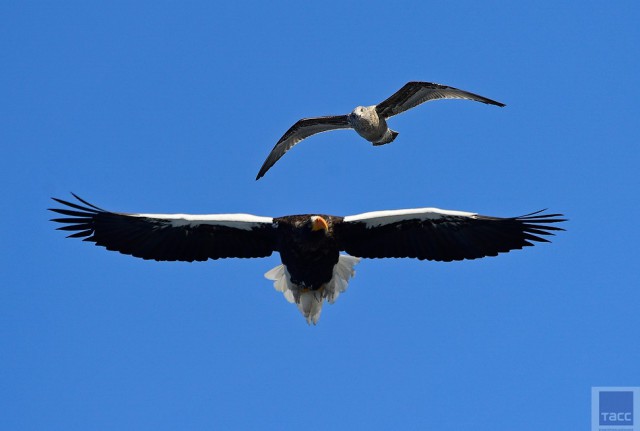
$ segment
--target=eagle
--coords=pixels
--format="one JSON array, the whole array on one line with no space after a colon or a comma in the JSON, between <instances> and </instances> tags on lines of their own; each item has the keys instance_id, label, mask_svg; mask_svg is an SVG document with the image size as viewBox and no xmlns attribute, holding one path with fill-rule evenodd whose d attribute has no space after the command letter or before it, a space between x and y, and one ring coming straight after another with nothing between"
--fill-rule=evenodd
<instances>
[{"instance_id":1,"label":"eagle","mask_svg":"<svg viewBox=\"0 0 640 431\"><path fill-rule=\"evenodd\" d=\"M350 279L355 275L354 267L361 258L410 258L447 262L491 256L532 245L536 242L550 242L544 237L562 229L554 224L566 221L561 214L547 214L543 210L517 217L505 218L480 215L476 213L429 208L377 211L342 217L322 214L292 215L274 218L244 214L209 214L203 215L130 213L105 211L73 194L78 203L52 198L64 207L48 209L65 217L50 219L64 225L57 229L72 232L68 237L79 238L110 250L148 260L165 261L205 261L209 259L266 257L278 251L282 263L264 274L290 303L295 303L308 324L317 324L324 302L334 303L340 294L346 290Z\"/></svg>"},{"instance_id":2,"label":"eagle","mask_svg":"<svg viewBox=\"0 0 640 431\"><path fill-rule=\"evenodd\" d=\"M349 115L340 115L305 118L298 121L280 138L266 159L257 175L256 180L260 179L288 150L301 141L318 133L339 129L353 129L362 137L376 146L387 144L391 142L397 137L398 133L387 126L387 119L431 100L446 99L465 99L503 107L503 103L472 93L452 87L434 83L413 81L406 84L394 94L379 104L370 106L358 106Z\"/></svg>"}]
</instances>

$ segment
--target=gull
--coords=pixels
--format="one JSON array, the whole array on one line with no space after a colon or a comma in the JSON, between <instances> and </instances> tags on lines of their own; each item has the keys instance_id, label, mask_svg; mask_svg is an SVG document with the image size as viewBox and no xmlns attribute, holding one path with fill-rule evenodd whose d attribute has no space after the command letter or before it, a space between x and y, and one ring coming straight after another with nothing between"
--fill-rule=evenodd
<instances>
[{"instance_id":1,"label":"gull","mask_svg":"<svg viewBox=\"0 0 640 431\"><path fill-rule=\"evenodd\" d=\"M387 99L377 105L367 106L358 106L349 115L340 115L304 118L297 122L281 137L268 156L257 175L256 180L260 179L288 150L301 141L313 135L323 132L340 129L353 129L362 137L376 146L390 143L397 137L398 133L387 126L387 119L413 108L428 101L442 99L465 99L503 107L503 103L472 93L452 87L434 83L413 81L406 84L399 90Z\"/></svg>"}]
</instances>

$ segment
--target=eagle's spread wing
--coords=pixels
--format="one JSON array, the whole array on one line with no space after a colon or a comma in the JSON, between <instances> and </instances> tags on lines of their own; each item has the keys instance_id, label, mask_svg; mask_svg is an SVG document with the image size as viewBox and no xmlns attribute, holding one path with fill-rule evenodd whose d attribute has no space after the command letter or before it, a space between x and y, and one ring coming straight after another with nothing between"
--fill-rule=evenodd
<instances>
[{"instance_id":1,"label":"eagle's spread wing","mask_svg":"<svg viewBox=\"0 0 640 431\"><path fill-rule=\"evenodd\" d=\"M275 234L271 218L240 214L193 215L183 214L131 214L106 211L83 200L74 194L83 205L52 198L66 207L49 209L66 217L51 220L65 225L57 229L74 232L69 237L80 238L111 250L145 259L153 259L159 261L203 261L209 259L236 257L241 258L264 257L271 255L275 246Z\"/></svg>"},{"instance_id":2,"label":"eagle's spread wing","mask_svg":"<svg viewBox=\"0 0 640 431\"><path fill-rule=\"evenodd\" d=\"M340 249L354 256L365 258L395 258L406 257L439 261L449 261L479 258L533 245L533 242L549 242L542 236L553 235L552 231L563 230L550 224L565 221L560 214L541 214L541 211L519 217L507 218L490 217L467 212L442 210L435 208L416 209L374 212L344 217L343 223L334 226L335 233Z\"/></svg>"},{"instance_id":3,"label":"eagle's spread wing","mask_svg":"<svg viewBox=\"0 0 640 431\"><path fill-rule=\"evenodd\" d=\"M319 133L337 129L350 128L347 115L329 116L302 119L295 123L280 139L274 147L263 164L255 180L260 179L286 152L299 142L306 138Z\"/></svg>"},{"instance_id":4,"label":"eagle's spread wing","mask_svg":"<svg viewBox=\"0 0 640 431\"><path fill-rule=\"evenodd\" d=\"M376 106L376 112L381 116L388 118L408 110L428 101L440 99L463 99L476 101L488 104L496 105L501 107L505 106L503 103L492 100L479 95L451 87L433 83L423 82L409 82L387 99Z\"/></svg>"}]
</instances>

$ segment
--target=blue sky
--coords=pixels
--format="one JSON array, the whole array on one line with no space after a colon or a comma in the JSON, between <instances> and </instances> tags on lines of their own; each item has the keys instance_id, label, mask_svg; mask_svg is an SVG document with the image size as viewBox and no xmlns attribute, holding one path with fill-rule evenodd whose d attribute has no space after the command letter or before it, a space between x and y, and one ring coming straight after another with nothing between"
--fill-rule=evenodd
<instances>
[{"instance_id":1,"label":"blue sky","mask_svg":"<svg viewBox=\"0 0 640 431\"><path fill-rule=\"evenodd\" d=\"M4 2L0 7L0 135L4 155L0 160L3 179L2 286L0 294L0 421L5 429L111 430L116 429L455 429L496 430L584 429L589 426L591 386L640 386L640 266L637 258L640 162L638 123L640 8L636 2L465 2L371 2L258 3L239 2L222 6L207 2ZM554 242L492 258L450 264L407 260L362 261L345 295L324 310L318 326L311 328L262 275L280 259L230 260L194 264L147 262L67 239L48 221L51 196L68 198L70 190L106 209L131 212L246 213L269 216L316 212L345 215L377 210L431 206L511 217L544 208L565 213L570 220ZM410 80L432 81L461 88L507 103L503 109L465 101L432 102L390 120L390 126L401 133L393 144L375 149L352 132L339 131L313 137L292 149L260 182L253 179L277 139L300 117L347 113L357 105L379 103Z\"/></svg>"}]
</instances>

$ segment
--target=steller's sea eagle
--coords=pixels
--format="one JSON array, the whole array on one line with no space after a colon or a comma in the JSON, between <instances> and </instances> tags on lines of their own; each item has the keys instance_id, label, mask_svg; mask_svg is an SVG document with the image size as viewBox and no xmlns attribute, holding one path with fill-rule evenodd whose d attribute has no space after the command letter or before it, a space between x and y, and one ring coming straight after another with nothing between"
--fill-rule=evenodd
<instances>
[{"instance_id":1,"label":"steller's sea eagle","mask_svg":"<svg viewBox=\"0 0 640 431\"><path fill-rule=\"evenodd\" d=\"M257 175L256 180L260 179L286 152L299 142L315 134L337 129L352 128L361 136L375 146L387 144L393 141L399 133L387 127L386 119L413 108L425 102L441 99L465 99L503 107L504 104L473 93L434 83L422 82L409 82L386 100L376 105L368 106L358 106L349 115L326 116L300 119L281 137L268 156Z\"/></svg>"},{"instance_id":2,"label":"steller's sea eagle","mask_svg":"<svg viewBox=\"0 0 640 431\"><path fill-rule=\"evenodd\" d=\"M560 214L545 214L540 211L519 217L505 218L485 216L468 212L423 208L370 212L346 217L316 214L294 215L275 218L243 214L212 214L206 215L123 213L104 210L74 195L80 204L52 198L66 207L49 209L66 217L51 219L65 225L57 229L74 232L69 237L80 238L111 250L141 258L159 261L204 261L209 259L266 257L277 251L283 263L264 274L289 302L296 304L308 323L317 324L324 299L332 304L347 288L348 282L355 273L353 267L362 258L413 258L447 262L491 256L532 245L536 242L550 242L542 237L564 229L551 225L565 221ZM340 255L341 250L350 255Z\"/></svg>"}]
</instances>

